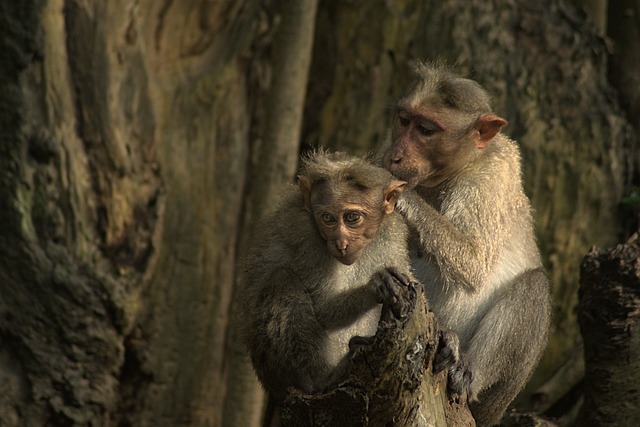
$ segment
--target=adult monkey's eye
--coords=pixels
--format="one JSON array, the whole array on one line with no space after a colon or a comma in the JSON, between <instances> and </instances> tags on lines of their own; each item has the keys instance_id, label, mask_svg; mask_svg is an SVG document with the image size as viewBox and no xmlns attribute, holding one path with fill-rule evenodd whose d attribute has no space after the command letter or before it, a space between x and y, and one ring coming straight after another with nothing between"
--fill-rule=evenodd
<instances>
[{"instance_id":1,"label":"adult monkey's eye","mask_svg":"<svg viewBox=\"0 0 640 427\"><path fill-rule=\"evenodd\" d=\"M440 126L433 122L428 120L423 120L418 124L417 129L420 134L424 136L430 136L441 130Z\"/></svg>"},{"instance_id":2,"label":"adult monkey's eye","mask_svg":"<svg viewBox=\"0 0 640 427\"><path fill-rule=\"evenodd\" d=\"M396 114L397 119L399 124L403 127L404 127L408 126L411 122L411 116L407 111L403 110L399 110Z\"/></svg>"},{"instance_id":3,"label":"adult monkey's eye","mask_svg":"<svg viewBox=\"0 0 640 427\"><path fill-rule=\"evenodd\" d=\"M436 133L437 129L431 128L429 128L425 126L418 126L417 128L421 135L426 136L430 136Z\"/></svg>"}]
</instances>

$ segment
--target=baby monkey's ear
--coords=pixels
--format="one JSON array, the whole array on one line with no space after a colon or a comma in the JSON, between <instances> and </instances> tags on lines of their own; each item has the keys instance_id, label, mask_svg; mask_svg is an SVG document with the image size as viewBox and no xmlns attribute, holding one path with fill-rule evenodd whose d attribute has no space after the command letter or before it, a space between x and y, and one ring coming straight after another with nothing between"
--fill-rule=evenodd
<instances>
[{"instance_id":1,"label":"baby monkey's ear","mask_svg":"<svg viewBox=\"0 0 640 427\"><path fill-rule=\"evenodd\" d=\"M384 200L383 207L385 214L390 214L394 211L396 203L404 189L407 183L408 182L402 181L393 181L383 190Z\"/></svg>"},{"instance_id":2,"label":"baby monkey's ear","mask_svg":"<svg viewBox=\"0 0 640 427\"><path fill-rule=\"evenodd\" d=\"M298 175L298 184L301 192L302 192L304 199L304 204L305 210L312 214L310 199L311 191L311 183L308 177L302 175Z\"/></svg>"}]
</instances>

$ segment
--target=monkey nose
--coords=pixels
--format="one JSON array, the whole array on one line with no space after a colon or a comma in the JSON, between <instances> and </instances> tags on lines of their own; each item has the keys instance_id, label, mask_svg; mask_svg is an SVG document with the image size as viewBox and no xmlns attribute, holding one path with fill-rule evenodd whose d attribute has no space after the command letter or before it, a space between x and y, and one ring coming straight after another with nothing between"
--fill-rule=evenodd
<instances>
[{"instance_id":1,"label":"monkey nose","mask_svg":"<svg viewBox=\"0 0 640 427\"><path fill-rule=\"evenodd\" d=\"M346 255L348 244L347 242L338 240L336 243L336 246L337 248L343 256Z\"/></svg>"}]
</instances>

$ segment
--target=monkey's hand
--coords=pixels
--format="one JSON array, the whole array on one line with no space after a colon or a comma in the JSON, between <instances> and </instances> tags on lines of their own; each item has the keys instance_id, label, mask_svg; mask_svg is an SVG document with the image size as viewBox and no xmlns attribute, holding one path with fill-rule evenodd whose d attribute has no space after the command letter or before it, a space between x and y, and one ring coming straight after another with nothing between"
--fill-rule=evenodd
<instances>
[{"instance_id":1,"label":"monkey's hand","mask_svg":"<svg viewBox=\"0 0 640 427\"><path fill-rule=\"evenodd\" d=\"M426 202L413 190L405 190L395 205L397 210L401 213L410 224L412 224L420 218L420 212L428 210Z\"/></svg>"},{"instance_id":2,"label":"monkey's hand","mask_svg":"<svg viewBox=\"0 0 640 427\"><path fill-rule=\"evenodd\" d=\"M348 346L349 345L350 352L354 353L363 348L368 348L373 344L375 340L375 336L367 337L359 336L355 336L350 339Z\"/></svg>"},{"instance_id":3,"label":"monkey's hand","mask_svg":"<svg viewBox=\"0 0 640 427\"><path fill-rule=\"evenodd\" d=\"M473 372L466 358L462 357L459 348L459 339L456 333L452 331L439 331L439 342L433 362L433 369L434 373L438 373L446 368L448 372L448 388L450 393L461 395L466 394L469 401L475 400L477 398L471 394L470 387L473 380Z\"/></svg>"},{"instance_id":4,"label":"monkey's hand","mask_svg":"<svg viewBox=\"0 0 640 427\"><path fill-rule=\"evenodd\" d=\"M405 317L403 304L404 300L402 297L403 292L402 287L406 287L415 286L415 282L412 281L409 276L401 272L395 268L387 268L380 271L374 275L373 282L378 299L378 302L385 304L391 309L395 317L399 319Z\"/></svg>"}]
</instances>

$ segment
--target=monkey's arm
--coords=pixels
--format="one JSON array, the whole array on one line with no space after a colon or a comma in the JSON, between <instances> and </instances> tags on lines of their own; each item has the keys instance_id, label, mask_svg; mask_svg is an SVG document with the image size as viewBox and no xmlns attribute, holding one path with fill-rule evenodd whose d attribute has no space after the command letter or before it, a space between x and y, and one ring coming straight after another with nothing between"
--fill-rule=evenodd
<instances>
[{"instance_id":1,"label":"monkey's arm","mask_svg":"<svg viewBox=\"0 0 640 427\"><path fill-rule=\"evenodd\" d=\"M499 232L490 223L481 225L472 208L459 203L461 209L456 210L456 223L451 219L443 215L425 201L415 190L405 191L396 208L404 215L409 225L417 231L421 250L429 256L434 257L446 286L462 286L470 290L476 289L483 284L488 275L496 253L492 243L496 239L485 235L489 232Z\"/></svg>"},{"instance_id":2,"label":"monkey's arm","mask_svg":"<svg viewBox=\"0 0 640 427\"><path fill-rule=\"evenodd\" d=\"M379 299L374 286L370 281L366 285L344 291L344 292L326 297L316 298L315 305L315 311L318 322L324 326L327 330L331 330L341 328L350 325L366 312L378 305Z\"/></svg>"},{"instance_id":3,"label":"monkey's arm","mask_svg":"<svg viewBox=\"0 0 640 427\"><path fill-rule=\"evenodd\" d=\"M403 286L408 286L414 278L395 268L388 268L377 271L365 285L325 298L315 300L315 308L318 321L328 330L340 328L350 325L366 312L384 301L392 300L398 297L392 294L393 287L391 282L395 280Z\"/></svg>"},{"instance_id":4,"label":"monkey's arm","mask_svg":"<svg viewBox=\"0 0 640 427\"><path fill-rule=\"evenodd\" d=\"M293 385L308 392L330 381L330 367L325 357L327 333L316 317L312 300L301 282L292 271L286 268L279 268L259 281L257 288L251 297L252 302L247 313L249 318L250 352L258 375L270 391L283 395L288 385Z\"/></svg>"}]
</instances>

